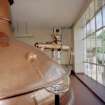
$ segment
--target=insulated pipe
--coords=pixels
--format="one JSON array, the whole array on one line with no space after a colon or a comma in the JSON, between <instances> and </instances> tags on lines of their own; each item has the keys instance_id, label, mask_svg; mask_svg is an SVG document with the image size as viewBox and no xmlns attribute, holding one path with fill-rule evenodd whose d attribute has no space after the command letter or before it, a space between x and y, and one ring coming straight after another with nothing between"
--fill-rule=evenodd
<instances>
[{"instance_id":1,"label":"insulated pipe","mask_svg":"<svg viewBox=\"0 0 105 105\"><path fill-rule=\"evenodd\" d=\"M8 0L0 0L0 32L4 33L9 36L10 35L12 34L11 26L10 21L10 6Z\"/></svg>"}]
</instances>

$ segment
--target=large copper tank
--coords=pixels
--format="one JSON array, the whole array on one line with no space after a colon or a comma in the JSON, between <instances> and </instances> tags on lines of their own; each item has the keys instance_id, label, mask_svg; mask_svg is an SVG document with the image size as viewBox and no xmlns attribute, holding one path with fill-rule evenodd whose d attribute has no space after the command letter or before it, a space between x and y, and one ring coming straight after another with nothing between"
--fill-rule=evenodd
<instances>
[{"instance_id":1,"label":"large copper tank","mask_svg":"<svg viewBox=\"0 0 105 105\"><path fill-rule=\"evenodd\" d=\"M30 93L33 91L40 90L38 89L46 88L50 86L60 79L65 75L65 71L57 64L50 59L48 57L38 50L34 48L23 43L17 41L13 39L7 39L10 37L4 37L5 41L0 43L0 99L2 100L19 95Z\"/></svg>"},{"instance_id":2,"label":"large copper tank","mask_svg":"<svg viewBox=\"0 0 105 105\"><path fill-rule=\"evenodd\" d=\"M66 74L66 73L62 67L56 63L46 55L37 49L18 41L11 37L12 33L10 26L11 26L10 17L9 5L8 0L0 0L0 105L53 105L54 95L54 94L49 92L50 89L52 89L51 86L55 84L63 78ZM64 95L64 97L66 104L70 98L69 92L68 91L66 95L67 97L66 99ZM64 93L59 95L61 95L61 96L65 94ZM65 102L64 104L61 105L65 105Z\"/></svg>"}]
</instances>

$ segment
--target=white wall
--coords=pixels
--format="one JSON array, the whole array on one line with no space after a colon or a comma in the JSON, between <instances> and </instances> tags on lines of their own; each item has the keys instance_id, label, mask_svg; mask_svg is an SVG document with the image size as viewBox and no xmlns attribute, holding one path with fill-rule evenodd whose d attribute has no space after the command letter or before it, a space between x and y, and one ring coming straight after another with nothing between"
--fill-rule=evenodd
<instances>
[{"instance_id":1,"label":"white wall","mask_svg":"<svg viewBox=\"0 0 105 105\"><path fill-rule=\"evenodd\" d=\"M70 61L70 55L71 51L70 53L71 49L72 48L73 48L73 42L74 44L73 39L73 34L72 29L66 29L62 30L63 35L62 36L63 41L62 39L62 41L64 45L68 45L70 48L70 50L67 52L63 52L62 55L64 57L61 57L66 59L62 60L63 62L61 63L64 63L69 64L67 63L73 64L73 59L72 57Z\"/></svg>"},{"instance_id":2,"label":"white wall","mask_svg":"<svg viewBox=\"0 0 105 105\"><path fill-rule=\"evenodd\" d=\"M80 21L75 25L74 30L74 53L75 59L74 57L75 64L74 62L75 66L74 64L75 68L75 72L78 73L84 73L84 66L83 62L84 50L84 44L82 39L83 37L83 32L79 29L81 28L79 23Z\"/></svg>"},{"instance_id":3,"label":"white wall","mask_svg":"<svg viewBox=\"0 0 105 105\"><path fill-rule=\"evenodd\" d=\"M45 42L53 40L51 38L52 29L36 29L32 30L34 29L30 30L29 32L23 32L19 31L18 33L17 29L14 33L16 37L17 40L20 40L33 46L35 43L36 42ZM62 33L63 44L67 45L71 47L73 45L72 42L72 38L71 40L72 36L72 32L71 29L64 29L63 28ZM70 53L69 55L70 52L69 51L67 52L63 51L61 59L61 63L64 64L69 64L69 59ZM46 50L46 52L44 53L46 53L51 57L52 52L50 50Z\"/></svg>"},{"instance_id":4,"label":"white wall","mask_svg":"<svg viewBox=\"0 0 105 105\"><path fill-rule=\"evenodd\" d=\"M30 30L29 32L25 32L19 31L20 32L15 31L14 33L17 39L25 42L26 43L27 43L33 46L35 43L36 42L44 42L52 40L51 39L51 35L50 37L51 33L51 30L49 29L36 29L34 30Z\"/></svg>"}]
</instances>

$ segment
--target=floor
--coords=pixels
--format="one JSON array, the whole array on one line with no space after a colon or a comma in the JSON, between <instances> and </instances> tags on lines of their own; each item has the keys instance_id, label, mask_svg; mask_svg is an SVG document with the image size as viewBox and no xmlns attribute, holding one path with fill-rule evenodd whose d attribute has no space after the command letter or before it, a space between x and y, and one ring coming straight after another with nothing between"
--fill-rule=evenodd
<instances>
[{"instance_id":1,"label":"floor","mask_svg":"<svg viewBox=\"0 0 105 105\"><path fill-rule=\"evenodd\" d=\"M88 90L87 87L84 86L76 77L72 76L71 77L71 82L73 89L75 97L75 104L73 105L105 105L105 104L104 104L92 93L90 93L92 92Z\"/></svg>"},{"instance_id":2,"label":"floor","mask_svg":"<svg viewBox=\"0 0 105 105\"><path fill-rule=\"evenodd\" d=\"M81 80L82 83L84 84L95 94L105 103L105 86L104 86L96 81L92 79L84 74L76 74L76 77Z\"/></svg>"}]
</instances>

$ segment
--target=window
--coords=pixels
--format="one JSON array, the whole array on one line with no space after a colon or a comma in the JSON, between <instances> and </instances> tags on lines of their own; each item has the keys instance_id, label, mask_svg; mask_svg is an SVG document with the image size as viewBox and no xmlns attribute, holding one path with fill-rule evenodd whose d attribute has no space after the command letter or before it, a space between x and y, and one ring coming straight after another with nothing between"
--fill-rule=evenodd
<instances>
[{"instance_id":1,"label":"window","mask_svg":"<svg viewBox=\"0 0 105 105\"><path fill-rule=\"evenodd\" d=\"M90 78L92 76L92 72L91 68L92 70L92 65L88 63L85 63L85 68L86 66L85 71L87 76L88 75Z\"/></svg>"},{"instance_id":2,"label":"window","mask_svg":"<svg viewBox=\"0 0 105 105\"><path fill-rule=\"evenodd\" d=\"M97 72L96 74L97 70L96 72L97 66L93 64L92 67L92 79L97 80L97 74L96 76Z\"/></svg>"},{"instance_id":3,"label":"window","mask_svg":"<svg viewBox=\"0 0 105 105\"><path fill-rule=\"evenodd\" d=\"M102 27L102 15L101 11L99 11L96 16L96 29L98 29Z\"/></svg>"},{"instance_id":4,"label":"window","mask_svg":"<svg viewBox=\"0 0 105 105\"><path fill-rule=\"evenodd\" d=\"M83 30L83 35L84 33L83 38L86 37L86 32L87 34L86 30L86 26L84 26L82 32Z\"/></svg>"},{"instance_id":5,"label":"window","mask_svg":"<svg viewBox=\"0 0 105 105\"><path fill-rule=\"evenodd\" d=\"M79 21L77 25L78 25L77 34L79 33L82 38L82 40L84 44L84 53L83 57L84 57L83 59L84 65L83 65L85 69L85 74L91 78L95 80L101 84L105 86L105 0L92 0L89 6L86 11L83 15Z\"/></svg>"},{"instance_id":6,"label":"window","mask_svg":"<svg viewBox=\"0 0 105 105\"><path fill-rule=\"evenodd\" d=\"M95 34L92 34L90 38L91 38L91 53L92 57L91 55L91 61L92 63L96 63L96 39Z\"/></svg>"},{"instance_id":7,"label":"window","mask_svg":"<svg viewBox=\"0 0 105 105\"><path fill-rule=\"evenodd\" d=\"M91 28L90 26L91 30L91 33L95 32L95 18L93 18L90 22Z\"/></svg>"},{"instance_id":8,"label":"window","mask_svg":"<svg viewBox=\"0 0 105 105\"><path fill-rule=\"evenodd\" d=\"M105 5L102 10L103 14L103 24L105 27Z\"/></svg>"},{"instance_id":9,"label":"window","mask_svg":"<svg viewBox=\"0 0 105 105\"><path fill-rule=\"evenodd\" d=\"M97 68L97 81L101 84L103 84L105 80L105 79L103 79L104 67L105 66L98 65Z\"/></svg>"},{"instance_id":10,"label":"window","mask_svg":"<svg viewBox=\"0 0 105 105\"><path fill-rule=\"evenodd\" d=\"M86 27L87 34L88 36L91 32L90 24L91 26L90 22L89 22Z\"/></svg>"},{"instance_id":11,"label":"window","mask_svg":"<svg viewBox=\"0 0 105 105\"><path fill-rule=\"evenodd\" d=\"M105 66L105 28L103 28L102 38L103 42L103 63Z\"/></svg>"},{"instance_id":12,"label":"window","mask_svg":"<svg viewBox=\"0 0 105 105\"><path fill-rule=\"evenodd\" d=\"M97 32L96 35L96 47L97 61L98 64L103 64L103 37L102 39L103 35L103 31L101 30Z\"/></svg>"},{"instance_id":13,"label":"window","mask_svg":"<svg viewBox=\"0 0 105 105\"><path fill-rule=\"evenodd\" d=\"M83 38L84 44L84 60L85 74L91 78L95 80L101 84L105 86L105 6L103 4L105 1L105 0L99 0L93 0L90 5L86 12L85 11L86 19L86 23L83 29L84 31L86 26L86 31L85 31L87 36ZM94 1L95 1L95 5L94 2ZM89 11L90 9L90 13Z\"/></svg>"}]
</instances>

